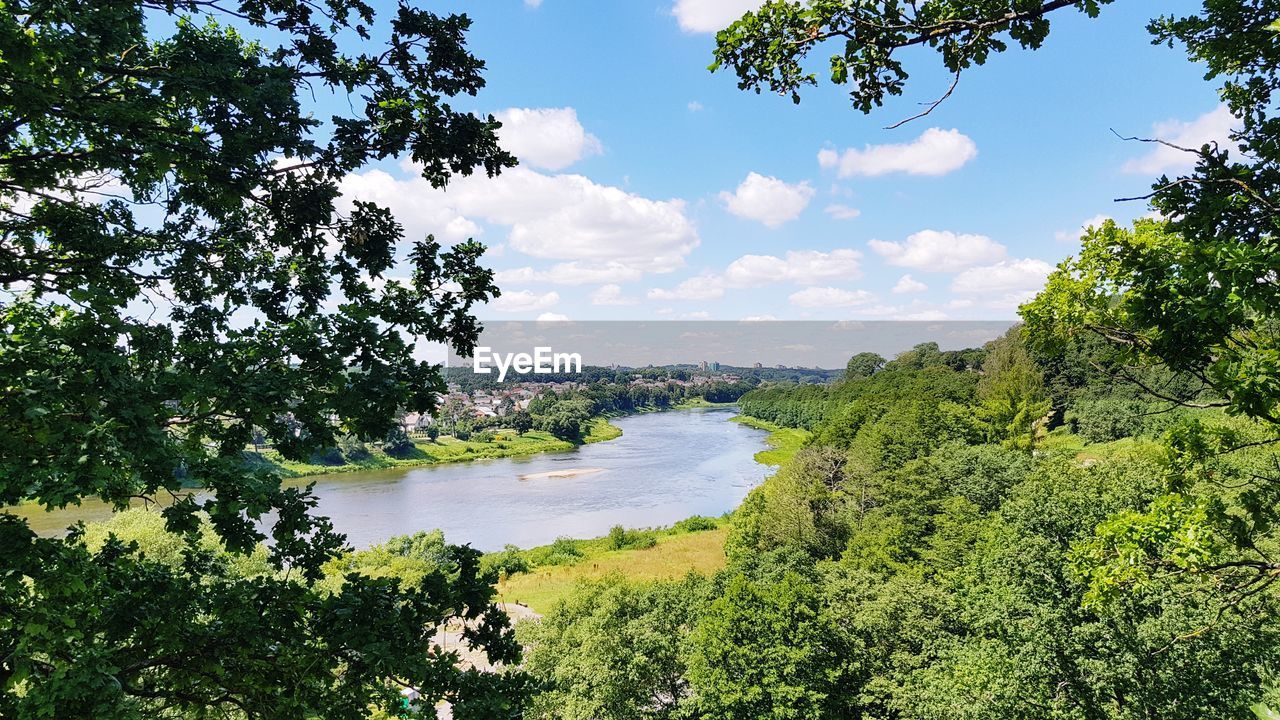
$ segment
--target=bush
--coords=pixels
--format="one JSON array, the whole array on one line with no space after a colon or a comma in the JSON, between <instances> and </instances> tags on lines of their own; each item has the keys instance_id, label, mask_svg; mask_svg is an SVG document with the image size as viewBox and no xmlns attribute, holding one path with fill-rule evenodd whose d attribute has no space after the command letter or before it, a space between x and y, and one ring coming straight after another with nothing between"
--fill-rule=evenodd
<instances>
[{"instance_id":1,"label":"bush","mask_svg":"<svg viewBox=\"0 0 1280 720\"><path fill-rule=\"evenodd\" d=\"M1066 412L1066 421L1073 431L1093 443L1108 442L1137 435L1142 432L1146 406L1141 401L1110 398L1102 398L1097 400L1084 399L1076 400Z\"/></svg>"},{"instance_id":2,"label":"bush","mask_svg":"<svg viewBox=\"0 0 1280 720\"><path fill-rule=\"evenodd\" d=\"M476 442L481 443L491 443L494 441L495 437L494 433L489 430L484 430L474 434L471 439Z\"/></svg>"},{"instance_id":3,"label":"bush","mask_svg":"<svg viewBox=\"0 0 1280 720\"><path fill-rule=\"evenodd\" d=\"M609 548L616 550L621 549L626 546L627 532L621 525L616 525L610 528L608 536Z\"/></svg>"},{"instance_id":4,"label":"bush","mask_svg":"<svg viewBox=\"0 0 1280 720\"><path fill-rule=\"evenodd\" d=\"M507 544L502 551L486 554L482 559L482 569L486 572L494 572L500 577L508 577L529 571L530 567L528 562L520 548L514 545Z\"/></svg>"},{"instance_id":5,"label":"bush","mask_svg":"<svg viewBox=\"0 0 1280 720\"><path fill-rule=\"evenodd\" d=\"M549 546L539 548L537 553L531 557L535 565L542 566L567 565L577 562L583 555L576 540L566 537L559 537Z\"/></svg>"},{"instance_id":6,"label":"bush","mask_svg":"<svg viewBox=\"0 0 1280 720\"><path fill-rule=\"evenodd\" d=\"M370 459L372 454L368 447L357 438L350 436L344 436L339 441L338 448L348 461L354 462L358 462Z\"/></svg>"},{"instance_id":7,"label":"bush","mask_svg":"<svg viewBox=\"0 0 1280 720\"><path fill-rule=\"evenodd\" d=\"M656 537L652 531L636 531L628 530L619 525L615 525L610 529L607 539L609 548L613 550L630 549L646 549L656 545Z\"/></svg>"},{"instance_id":8,"label":"bush","mask_svg":"<svg viewBox=\"0 0 1280 720\"><path fill-rule=\"evenodd\" d=\"M335 446L314 452L308 461L312 464L331 466L343 465L345 461L342 451Z\"/></svg>"},{"instance_id":9,"label":"bush","mask_svg":"<svg viewBox=\"0 0 1280 720\"><path fill-rule=\"evenodd\" d=\"M382 449L384 453L390 456L399 458L407 456L414 451L416 447L403 429L397 427L390 432L382 444Z\"/></svg>"},{"instance_id":10,"label":"bush","mask_svg":"<svg viewBox=\"0 0 1280 720\"><path fill-rule=\"evenodd\" d=\"M453 434L456 439L462 441L467 441L471 439L472 435L472 430L470 426L460 424L455 429Z\"/></svg>"},{"instance_id":11,"label":"bush","mask_svg":"<svg viewBox=\"0 0 1280 720\"><path fill-rule=\"evenodd\" d=\"M674 523L673 530L680 532L697 532L717 529L721 525L716 518L704 516L696 515Z\"/></svg>"}]
</instances>

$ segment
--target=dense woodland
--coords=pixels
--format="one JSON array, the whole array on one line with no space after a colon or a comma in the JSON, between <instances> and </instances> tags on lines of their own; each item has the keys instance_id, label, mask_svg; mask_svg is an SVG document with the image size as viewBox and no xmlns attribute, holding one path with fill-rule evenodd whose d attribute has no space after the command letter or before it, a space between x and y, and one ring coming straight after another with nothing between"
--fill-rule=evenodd
<instances>
[{"instance_id":1,"label":"dense woodland","mask_svg":"<svg viewBox=\"0 0 1280 720\"><path fill-rule=\"evenodd\" d=\"M1016 330L979 351L946 353L924 344L867 373L852 362L848 378L830 387L782 386L756 389L741 400L744 413L813 432L811 441L749 497L732 518L727 569L711 578L694 576L668 583L632 583L621 577L592 584L527 632L529 670L554 688L536 699L536 716L551 718L705 717L710 718L1023 718L1238 717L1270 696L1279 653L1276 597L1186 569L1139 578L1116 564L1115 533L1132 540L1154 521L1140 515L1165 497L1178 457L1164 440L1194 427L1208 427L1252 440L1274 439L1274 428L1257 421L1173 405L1113 380L1114 361L1102 343L1084 342L1041 363ZM1277 466L1274 450L1261 446L1213 457L1214 477L1195 485L1181 501L1196 504L1210 538L1187 538L1180 552L1212 552L1219 566L1239 557L1228 546L1242 507L1252 501L1251 474ZM1275 552L1270 533L1248 541L1262 554ZM1150 383L1174 384L1153 371Z\"/></svg>"}]
</instances>

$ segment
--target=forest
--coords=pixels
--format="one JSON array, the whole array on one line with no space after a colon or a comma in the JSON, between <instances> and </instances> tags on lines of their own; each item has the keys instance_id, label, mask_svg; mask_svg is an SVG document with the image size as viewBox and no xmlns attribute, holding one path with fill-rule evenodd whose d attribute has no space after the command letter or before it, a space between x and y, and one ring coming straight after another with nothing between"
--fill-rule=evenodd
<instances>
[{"instance_id":1,"label":"forest","mask_svg":"<svg viewBox=\"0 0 1280 720\"><path fill-rule=\"evenodd\" d=\"M740 401L744 414L812 432L811 439L733 513L723 572L668 582L637 583L620 576L586 585L539 624L521 628L529 671L551 689L534 699L535 718L1026 718L1238 717L1273 703L1277 604L1267 589L1275 573L1233 572L1234 563L1276 552L1268 525L1250 525L1262 478L1276 469L1275 426L1211 409L1181 407L1115 380L1119 361L1105 343L1086 339L1048 357L1027 346L1020 327L982 349L957 353L922 344L890 361L866 357L851 363L846 379L832 386L780 386L755 389ZM1190 437L1230 437L1234 447L1198 456L1178 443ZM1180 384L1167 370L1150 369L1143 381L1166 389ZM1140 556L1158 547L1167 554L1144 569ZM1181 486L1174 478L1195 468L1203 480Z\"/></svg>"}]
</instances>

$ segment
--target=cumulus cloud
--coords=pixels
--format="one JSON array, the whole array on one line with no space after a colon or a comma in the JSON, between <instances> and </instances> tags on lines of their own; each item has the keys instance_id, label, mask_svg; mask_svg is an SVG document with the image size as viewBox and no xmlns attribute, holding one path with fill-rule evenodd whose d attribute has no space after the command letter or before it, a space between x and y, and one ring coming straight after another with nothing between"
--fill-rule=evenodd
<instances>
[{"instance_id":1,"label":"cumulus cloud","mask_svg":"<svg viewBox=\"0 0 1280 720\"><path fill-rule=\"evenodd\" d=\"M637 280L643 275L640 270L621 263L613 262L597 264L574 262L556 264L544 270L537 270L531 267L522 267L495 272L495 279L500 286L519 284L549 283L554 284L574 285L616 282L628 282Z\"/></svg>"},{"instance_id":2,"label":"cumulus cloud","mask_svg":"<svg viewBox=\"0 0 1280 720\"><path fill-rule=\"evenodd\" d=\"M1109 216L1104 214L1099 214L1085 220L1073 231L1069 231L1059 230L1054 233L1054 239L1059 242L1069 243L1073 243L1079 240L1090 227L1100 227L1105 221L1113 219Z\"/></svg>"},{"instance_id":3,"label":"cumulus cloud","mask_svg":"<svg viewBox=\"0 0 1280 720\"><path fill-rule=\"evenodd\" d=\"M1216 142L1225 149L1234 149L1228 136L1237 121L1225 105L1220 105L1213 110L1191 121L1170 120L1154 124L1151 133L1151 137L1185 148L1198 149L1204 144ZM1147 154L1130 160L1123 165L1122 170L1131 173L1151 174L1168 173L1188 170L1194 166L1197 155L1164 145L1155 144Z\"/></svg>"},{"instance_id":4,"label":"cumulus cloud","mask_svg":"<svg viewBox=\"0 0 1280 720\"><path fill-rule=\"evenodd\" d=\"M443 200L443 195L431 189L429 184L419 178L409 181L403 181L382 170L375 169L359 174L349 175L340 182L342 197L339 203L339 210L350 211L352 201L359 200L390 208L404 228L408 239L419 240L429 234L450 243L480 236L484 230L472 220L462 215L457 208ZM408 193L423 193L417 201Z\"/></svg>"},{"instance_id":5,"label":"cumulus cloud","mask_svg":"<svg viewBox=\"0 0 1280 720\"><path fill-rule=\"evenodd\" d=\"M733 193L721 192L718 196L731 214L760 222L771 228L775 228L799 216L814 195L814 189L806 182L790 184L776 178L751 172Z\"/></svg>"},{"instance_id":6,"label":"cumulus cloud","mask_svg":"<svg viewBox=\"0 0 1280 720\"><path fill-rule=\"evenodd\" d=\"M801 290L790 295L789 300L792 305L805 308L826 308L849 307L864 304L873 301L875 296L864 290L847 290L830 287L815 287Z\"/></svg>"},{"instance_id":7,"label":"cumulus cloud","mask_svg":"<svg viewBox=\"0 0 1280 720\"><path fill-rule=\"evenodd\" d=\"M892 289L892 292L896 294L906 294L922 292L928 289L927 285L912 278L911 274L904 274L898 281Z\"/></svg>"},{"instance_id":8,"label":"cumulus cloud","mask_svg":"<svg viewBox=\"0 0 1280 720\"><path fill-rule=\"evenodd\" d=\"M687 105L687 109L691 112L699 112L705 108L700 102L696 101L690 101Z\"/></svg>"},{"instance_id":9,"label":"cumulus cloud","mask_svg":"<svg viewBox=\"0 0 1280 720\"><path fill-rule=\"evenodd\" d=\"M538 258L580 263L576 268L610 269L622 264L635 272L667 272L682 266L685 258L700 242L682 200L653 200L573 174L550 175L517 166L494 178L475 176L454 179L447 191L434 190L418 176L401 181L378 169L346 177L341 184L345 201L370 200L390 208L405 226L408 237L414 238L476 220L509 227L507 243L510 248ZM606 281L597 275L588 281Z\"/></svg>"},{"instance_id":10,"label":"cumulus cloud","mask_svg":"<svg viewBox=\"0 0 1280 720\"><path fill-rule=\"evenodd\" d=\"M722 297L725 291L722 279L713 275L704 274L690 278L669 289L657 288L650 289L647 293L647 298L651 300L698 300L713 299Z\"/></svg>"},{"instance_id":11,"label":"cumulus cloud","mask_svg":"<svg viewBox=\"0 0 1280 720\"><path fill-rule=\"evenodd\" d=\"M541 294L529 291L504 291L501 296L489 303L489 307L500 312L529 312L542 310L552 306L559 302L560 297L558 293L553 291Z\"/></svg>"},{"instance_id":12,"label":"cumulus cloud","mask_svg":"<svg viewBox=\"0 0 1280 720\"><path fill-rule=\"evenodd\" d=\"M860 210L840 203L833 203L825 207L824 211L834 219L841 220L850 220L858 217L862 214Z\"/></svg>"},{"instance_id":13,"label":"cumulus cloud","mask_svg":"<svg viewBox=\"0 0 1280 720\"><path fill-rule=\"evenodd\" d=\"M538 322L565 322L571 319L566 315L558 313L545 312L538 315L535 320Z\"/></svg>"},{"instance_id":14,"label":"cumulus cloud","mask_svg":"<svg viewBox=\"0 0 1280 720\"><path fill-rule=\"evenodd\" d=\"M624 295L620 286L616 284L607 284L600 287L591 294L590 300L593 305L608 306L634 305L638 302L637 298L626 296Z\"/></svg>"},{"instance_id":15,"label":"cumulus cloud","mask_svg":"<svg viewBox=\"0 0 1280 720\"><path fill-rule=\"evenodd\" d=\"M968 294L1023 294L1039 290L1044 284L1047 277L1053 270L1053 266L1042 260L1027 258L1002 261L991 265L971 268L960 273L952 280L951 288L954 292Z\"/></svg>"},{"instance_id":16,"label":"cumulus cloud","mask_svg":"<svg viewBox=\"0 0 1280 720\"><path fill-rule=\"evenodd\" d=\"M709 33L723 29L746 13L758 9L765 0L676 0L672 10L681 29L691 33Z\"/></svg>"},{"instance_id":17,"label":"cumulus cloud","mask_svg":"<svg viewBox=\"0 0 1280 720\"><path fill-rule=\"evenodd\" d=\"M867 145L861 150L850 148L841 152L829 148L819 151L818 160L821 167L836 170L839 177L867 176L872 177L895 173L904 173L912 175L940 176L958 169L977 156L978 152L974 141L956 129L929 128L913 141L899 144Z\"/></svg>"},{"instance_id":18,"label":"cumulus cloud","mask_svg":"<svg viewBox=\"0 0 1280 720\"><path fill-rule=\"evenodd\" d=\"M755 287L778 282L789 282L802 285L810 285L837 279L853 279L861 276L860 263L863 254L853 249L836 249L829 252L809 250L787 252L784 258L768 255L745 255L733 261L724 271L724 281L732 287Z\"/></svg>"},{"instance_id":19,"label":"cumulus cloud","mask_svg":"<svg viewBox=\"0 0 1280 720\"><path fill-rule=\"evenodd\" d=\"M955 272L978 264L989 263L1003 259L1006 251L1005 247L986 236L974 234L959 234L949 231L923 230L908 237L904 243L870 240L869 247L892 265L941 272Z\"/></svg>"},{"instance_id":20,"label":"cumulus cloud","mask_svg":"<svg viewBox=\"0 0 1280 720\"><path fill-rule=\"evenodd\" d=\"M598 154L604 149L597 137L586 132L580 123L573 107L559 108L510 108L494 114L503 126L497 131L501 146L516 156L522 164L549 170L561 170L588 156Z\"/></svg>"}]
</instances>

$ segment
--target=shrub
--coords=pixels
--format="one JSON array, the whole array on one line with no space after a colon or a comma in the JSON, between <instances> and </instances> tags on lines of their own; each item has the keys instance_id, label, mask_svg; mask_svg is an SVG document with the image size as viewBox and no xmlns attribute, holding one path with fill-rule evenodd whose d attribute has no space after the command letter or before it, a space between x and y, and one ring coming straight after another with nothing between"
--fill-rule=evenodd
<instances>
[{"instance_id":1,"label":"shrub","mask_svg":"<svg viewBox=\"0 0 1280 720\"><path fill-rule=\"evenodd\" d=\"M529 571L530 566L521 549L515 545L507 544L502 551L486 554L482 559L482 569L486 572L494 572L500 577L508 577Z\"/></svg>"},{"instance_id":2,"label":"shrub","mask_svg":"<svg viewBox=\"0 0 1280 720\"><path fill-rule=\"evenodd\" d=\"M619 525L615 525L610 529L607 539L609 548L613 550L630 549L646 549L656 545L656 538L653 531L638 531L628 530Z\"/></svg>"},{"instance_id":3,"label":"shrub","mask_svg":"<svg viewBox=\"0 0 1280 720\"><path fill-rule=\"evenodd\" d=\"M382 449L385 454L394 457L405 457L416 449L416 447L403 429L397 427L390 432L382 444Z\"/></svg>"},{"instance_id":4,"label":"shrub","mask_svg":"<svg viewBox=\"0 0 1280 720\"><path fill-rule=\"evenodd\" d=\"M357 438L350 436L345 436L339 439L338 448L348 461L357 462L370 459L372 454L368 447Z\"/></svg>"},{"instance_id":5,"label":"shrub","mask_svg":"<svg viewBox=\"0 0 1280 720\"><path fill-rule=\"evenodd\" d=\"M476 442L481 443L491 443L494 441L495 437L494 433L489 430L484 430L474 434L471 439Z\"/></svg>"},{"instance_id":6,"label":"shrub","mask_svg":"<svg viewBox=\"0 0 1280 720\"><path fill-rule=\"evenodd\" d=\"M680 532L697 532L717 529L720 524L716 518L704 516L696 515L674 523L673 530Z\"/></svg>"},{"instance_id":7,"label":"shrub","mask_svg":"<svg viewBox=\"0 0 1280 720\"><path fill-rule=\"evenodd\" d=\"M311 456L309 460L311 464L333 466L344 464L344 456L340 449L335 446L314 452Z\"/></svg>"}]
</instances>

